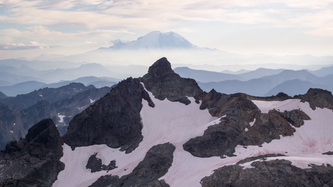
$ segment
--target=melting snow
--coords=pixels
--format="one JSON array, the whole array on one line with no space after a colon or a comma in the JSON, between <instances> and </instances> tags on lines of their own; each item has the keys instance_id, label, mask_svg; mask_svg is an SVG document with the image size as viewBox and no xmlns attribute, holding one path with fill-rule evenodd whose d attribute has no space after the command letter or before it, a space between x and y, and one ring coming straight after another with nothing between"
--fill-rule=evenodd
<instances>
[{"instance_id":1,"label":"melting snow","mask_svg":"<svg viewBox=\"0 0 333 187\"><path fill-rule=\"evenodd\" d=\"M60 115L62 114L58 113L59 123L64 123L64 117L67 117L64 115Z\"/></svg>"},{"instance_id":2,"label":"melting snow","mask_svg":"<svg viewBox=\"0 0 333 187\"><path fill-rule=\"evenodd\" d=\"M322 155L322 153L333 150L333 119L332 110L326 109L320 109L312 110L307 103L303 103L296 99L283 101L252 101L259 107L261 111L265 113L274 108L280 111L298 109L302 109L313 120L307 120L302 127L297 128L293 136L282 137L269 143L264 143L262 147L256 146L247 146L247 148L240 146L236 147L235 157L227 157L223 159L219 157L203 158L194 157L190 153L183 150L183 144L191 138L202 135L208 126L219 123L220 119L211 117L207 110L199 110L200 105L195 103L193 98L189 98L192 104L186 105L176 102L171 102L167 100L162 101L155 99L150 92L149 94L155 104L154 108L148 106L147 101L143 100L143 106L141 113L143 126L142 133L144 138L137 148L130 154L126 154L118 149L112 149L105 145L96 145L84 147L79 147L72 151L70 147L64 144L64 155L60 160L65 163L65 169L59 173L58 179L52 186L89 186L101 176L108 174L122 176L129 174L143 159L146 153L152 146L164 143L169 142L176 146L173 163L169 169L167 174L160 178L165 180L171 186L200 186L200 180L204 177L212 174L214 170L224 166L236 164L237 162L246 158L266 154L278 153L287 155L282 157L275 157L267 158L267 160L283 159L290 160L292 164L298 167L305 168L310 164L333 164L332 156ZM95 152L106 166L111 160L116 160L116 164L117 168L108 172L104 171L92 173L85 167L90 156L94 154ZM252 161L241 165L245 168L249 168Z\"/></svg>"},{"instance_id":3,"label":"melting snow","mask_svg":"<svg viewBox=\"0 0 333 187\"><path fill-rule=\"evenodd\" d=\"M252 127L255 123L256 121L256 118L254 118L254 120L248 124Z\"/></svg>"}]
</instances>

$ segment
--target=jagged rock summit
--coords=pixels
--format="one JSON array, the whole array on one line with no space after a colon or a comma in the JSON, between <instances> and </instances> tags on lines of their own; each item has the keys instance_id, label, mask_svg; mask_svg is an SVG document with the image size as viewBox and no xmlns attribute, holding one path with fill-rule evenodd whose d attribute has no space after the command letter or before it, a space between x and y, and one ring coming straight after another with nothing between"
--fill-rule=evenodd
<instances>
[{"instance_id":1,"label":"jagged rock summit","mask_svg":"<svg viewBox=\"0 0 333 187\"><path fill-rule=\"evenodd\" d=\"M59 172L64 169L65 165L58 160L63 156L62 144L63 146L63 141L55 125L51 119L46 119L41 121L29 129L28 133L25 138L18 141L11 142L7 145L5 150L0 152L0 166L1 170L0 181L0 186L51 186L56 179Z\"/></svg>"},{"instance_id":2,"label":"jagged rock summit","mask_svg":"<svg viewBox=\"0 0 333 187\"><path fill-rule=\"evenodd\" d=\"M150 67L148 73L141 78L135 79L129 78L121 82L104 97L88 108L88 109L74 117L70 124L66 134L64 136L64 141L74 149L76 146L86 146L98 144L105 144L113 148L120 148L126 152L130 152L136 148L143 138L141 134L142 125L140 116L140 112L142 108L142 101L146 100L152 108L154 104L147 91L151 91L157 99L163 100L166 98L171 101L178 101L185 104L192 103L187 97L193 97L203 92L198 86L196 82L192 79L186 79L182 78L171 69L171 65L166 58L161 58Z\"/></svg>"},{"instance_id":3,"label":"jagged rock summit","mask_svg":"<svg viewBox=\"0 0 333 187\"><path fill-rule=\"evenodd\" d=\"M156 98L162 100L166 98L171 101L178 101L185 104L189 104L190 100L186 97L196 97L203 92L198 85L195 80L191 79L182 78L171 69L171 65L167 58L163 57L154 63L149 69L147 74L143 76L141 80L144 84L147 90L151 91Z\"/></svg>"},{"instance_id":4,"label":"jagged rock summit","mask_svg":"<svg viewBox=\"0 0 333 187\"><path fill-rule=\"evenodd\" d=\"M49 186L51 180L54 187L71 186L147 186L151 187L180 186L239 186L254 185L286 186L300 182L305 186L333 186L332 152L333 112L330 108L332 94L322 90L311 90L305 95L292 98L283 94L267 98L261 98L239 93L230 95L219 93L213 90L208 93L202 91L194 80L182 78L173 71L170 64L166 58L161 58L150 67L148 73L140 78L129 78L121 82L102 98L73 118L66 133L62 139L52 133L44 133L43 126L37 124L27 135L27 139L9 144L7 153L1 153L13 158L10 163L20 163L20 152L14 150L29 150L30 144L24 142L44 142L51 147L50 154L46 154L46 158L64 164L62 168L55 164L50 174L50 179L45 186ZM63 139L64 143L61 148L44 136L49 134L60 143ZM2 167L0 173L16 172L13 167L9 169ZM4 178L4 180L15 181L25 178L12 175L11 179ZM24 159L34 159L35 155L28 152ZM32 151L42 155L45 151ZM44 145L38 145L35 150L39 150ZM37 167L37 171L45 171ZM60 149L63 154L58 154ZM40 123L52 123L44 121Z\"/></svg>"}]
</instances>

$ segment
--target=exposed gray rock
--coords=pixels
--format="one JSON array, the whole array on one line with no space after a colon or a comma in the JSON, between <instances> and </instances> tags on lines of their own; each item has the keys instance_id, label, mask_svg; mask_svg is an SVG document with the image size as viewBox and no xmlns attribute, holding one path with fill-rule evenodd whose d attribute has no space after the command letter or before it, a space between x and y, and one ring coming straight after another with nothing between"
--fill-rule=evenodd
<instances>
[{"instance_id":1,"label":"exposed gray rock","mask_svg":"<svg viewBox=\"0 0 333 187\"><path fill-rule=\"evenodd\" d=\"M168 170L171 166L173 161L173 153L175 149L175 146L169 143L164 143L166 144L161 144L153 146L147 153L145 157L131 173L120 178L116 176L103 176L96 181L91 187L108 186L138 187L144 186L151 187L163 187L170 186L164 182L166 181L158 180L158 179L166 174Z\"/></svg>"},{"instance_id":2,"label":"exposed gray rock","mask_svg":"<svg viewBox=\"0 0 333 187\"><path fill-rule=\"evenodd\" d=\"M285 136L291 136L296 130L289 124L291 124L295 127L299 127L304 124L303 120L307 120L311 119L303 112L298 110L280 112L272 109L268 114L262 114L256 105L251 101L247 99L247 95L243 94L224 95L213 90L205 95L199 96L202 100L201 108L208 108L209 112L214 116L220 117L226 115L226 117L222 118L220 123L208 127L202 136L196 137L191 139L183 145L184 150L188 151L193 155L199 157L207 157L216 156L225 157L223 155L232 156L237 145L241 145L245 146L250 145L261 145L266 142L267 144L274 139L280 139L280 135ZM250 127L249 122L256 120L254 125Z\"/></svg>"},{"instance_id":3,"label":"exposed gray rock","mask_svg":"<svg viewBox=\"0 0 333 187\"><path fill-rule=\"evenodd\" d=\"M92 173L104 170L108 171L113 169L117 168L116 163L116 161L115 160L109 161L111 162L107 165L102 164L102 160L96 157L97 153L93 154L95 155L91 155L91 156L88 160L86 167L87 169L91 169L91 171Z\"/></svg>"},{"instance_id":4,"label":"exposed gray rock","mask_svg":"<svg viewBox=\"0 0 333 187\"><path fill-rule=\"evenodd\" d=\"M11 142L7 145L5 150L0 152L0 186L51 186L56 179L59 172L64 169L64 164L60 160L63 154L62 146L63 142L52 120L46 119L41 121L29 129L28 133L25 139L21 139L18 141Z\"/></svg>"},{"instance_id":5,"label":"exposed gray rock","mask_svg":"<svg viewBox=\"0 0 333 187\"><path fill-rule=\"evenodd\" d=\"M163 100L166 98L171 101L177 101L185 104L189 104L190 100L186 97L195 97L203 92L199 87L195 80L186 78L182 78L171 69L171 65L169 61L165 57L156 61L153 65L149 67L148 73L141 78L141 79L145 86L147 90L153 93L154 96L158 99Z\"/></svg>"},{"instance_id":6,"label":"exposed gray rock","mask_svg":"<svg viewBox=\"0 0 333 187\"><path fill-rule=\"evenodd\" d=\"M258 161L251 164L254 168L243 169L240 165L226 166L218 169L211 175L202 179L201 183L203 187L212 187L235 186L302 186L333 186L333 177L332 179L333 167L331 166L320 166L312 165L312 167L308 169L301 169L296 167L292 165L290 161L282 160L273 160L271 161Z\"/></svg>"},{"instance_id":7,"label":"exposed gray rock","mask_svg":"<svg viewBox=\"0 0 333 187\"><path fill-rule=\"evenodd\" d=\"M333 155L333 151L329 151L327 152L321 154L328 155Z\"/></svg>"},{"instance_id":8,"label":"exposed gray rock","mask_svg":"<svg viewBox=\"0 0 333 187\"><path fill-rule=\"evenodd\" d=\"M111 90L107 87L97 89L92 86L86 87L80 84L72 84L58 88L47 88L32 92L32 93L21 95L11 98L13 102L10 107L0 102L0 150L4 149L7 144L11 141L19 139L27 134L29 128L43 119L48 118L52 119L55 123L61 135L65 134L70 120L77 114L81 112L91 104L91 100L98 100ZM17 102L21 102L28 107L22 110L13 106ZM58 114L65 116L61 122L58 115ZM39 96L45 93L44 97ZM38 99L34 99L34 97L38 97Z\"/></svg>"},{"instance_id":9,"label":"exposed gray rock","mask_svg":"<svg viewBox=\"0 0 333 187\"><path fill-rule=\"evenodd\" d=\"M316 107L323 108L328 108L332 110L333 110L333 97L331 92L326 90L310 88L306 94L304 95L298 95L294 97L297 98L301 99L302 102L309 102L311 108L315 111Z\"/></svg>"},{"instance_id":10,"label":"exposed gray rock","mask_svg":"<svg viewBox=\"0 0 333 187\"><path fill-rule=\"evenodd\" d=\"M121 82L115 87L105 96L89 107L81 113L75 116L69 125L67 132L63 137L65 142L73 148L80 146L86 146L98 144L105 144L113 148L120 148L128 153L132 151L136 148L143 138L141 132L142 127L140 113L142 106L142 99L147 100L150 106L154 107L154 104L138 79L129 78Z\"/></svg>"}]
</instances>

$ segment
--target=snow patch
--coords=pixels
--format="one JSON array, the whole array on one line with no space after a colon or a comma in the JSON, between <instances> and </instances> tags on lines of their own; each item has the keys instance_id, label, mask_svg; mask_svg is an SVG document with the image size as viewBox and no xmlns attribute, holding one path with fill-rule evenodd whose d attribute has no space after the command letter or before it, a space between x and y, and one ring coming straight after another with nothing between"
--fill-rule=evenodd
<instances>
[{"instance_id":1,"label":"snow patch","mask_svg":"<svg viewBox=\"0 0 333 187\"><path fill-rule=\"evenodd\" d=\"M254 118L254 120L248 124L252 127L255 123L256 121L256 118Z\"/></svg>"},{"instance_id":2,"label":"snow patch","mask_svg":"<svg viewBox=\"0 0 333 187\"><path fill-rule=\"evenodd\" d=\"M59 123L64 123L64 117L67 117L64 115L60 115L62 114L58 113Z\"/></svg>"},{"instance_id":3,"label":"snow patch","mask_svg":"<svg viewBox=\"0 0 333 187\"><path fill-rule=\"evenodd\" d=\"M308 168L310 164L320 165L325 164L333 165L333 160L332 156L322 155L322 153L333 150L333 111L325 108L323 109L317 108L316 110L312 110L307 102L303 103L298 99L290 99L292 100L280 101L252 101L258 106L262 112L268 112L272 108L282 111L290 111L296 109L300 109L306 113L312 120L305 120L304 125L296 129L296 131L293 136L285 136L287 137L280 136L280 139L273 140L269 143L264 143L262 147L256 146L247 146L246 150L240 145L236 147L236 156L247 155L247 157L252 157L267 154L282 154L287 155L282 157L273 157L267 158L267 160L282 159L291 161L294 166L301 168ZM250 167L249 163L243 164L244 168Z\"/></svg>"},{"instance_id":4,"label":"snow patch","mask_svg":"<svg viewBox=\"0 0 333 187\"><path fill-rule=\"evenodd\" d=\"M11 129L10 132L10 133L14 133Z\"/></svg>"},{"instance_id":5,"label":"snow patch","mask_svg":"<svg viewBox=\"0 0 333 187\"><path fill-rule=\"evenodd\" d=\"M306 113L312 120L304 120L305 124L297 129L293 136L280 137L278 140L273 140L269 143L264 143L262 147L256 146L242 146L238 145L235 149L235 156L221 159L220 157L201 158L192 156L189 152L183 150L183 144L193 137L201 136L208 126L216 124L220 122L220 118L215 118L210 115L208 110L199 110L200 104L195 103L194 98L190 98L191 104L187 105L177 102L171 102L166 99L162 101L155 99L152 94L148 92L152 100L156 104L154 108L150 107L147 101L142 101L143 106L141 111L143 140L139 145L132 153L128 154L104 145L96 145L84 147L78 147L73 152L68 145L63 144L64 154L60 161L65 163L65 169L59 173L58 178L53 185L54 187L61 186L89 186L99 178L104 175L116 175L120 177L131 173L152 146L169 142L176 146L172 165L164 176L160 178L165 180L171 186L201 186L200 181L203 177L211 175L214 170L224 166L233 165L246 158L269 154L283 154L287 156L270 157L265 160L285 159L290 160L295 167L306 168L310 167L309 164L318 164L316 165L328 164L333 165L333 161L332 156L321 154L333 150L333 111L328 109L320 109L312 110L308 103L303 103L297 99L293 99L282 101L253 101L263 113L268 113L268 111L274 108L282 111L287 110L300 109ZM103 164L107 165L111 160L115 160L117 168L109 171L110 172L103 171L91 173L90 169L86 169L86 165L89 157L97 152L97 157L101 159ZM240 165L246 168L250 168L253 161Z\"/></svg>"},{"instance_id":6,"label":"snow patch","mask_svg":"<svg viewBox=\"0 0 333 187\"><path fill-rule=\"evenodd\" d=\"M13 123L13 126L17 125L15 124L17 123Z\"/></svg>"},{"instance_id":7,"label":"snow patch","mask_svg":"<svg viewBox=\"0 0 333 187\"><path fill-rule=\"evenodd\" d=\"M95 100L91 99L90 98L90 102L91 104L95 102Z\"/></svg>"}]
</instances>

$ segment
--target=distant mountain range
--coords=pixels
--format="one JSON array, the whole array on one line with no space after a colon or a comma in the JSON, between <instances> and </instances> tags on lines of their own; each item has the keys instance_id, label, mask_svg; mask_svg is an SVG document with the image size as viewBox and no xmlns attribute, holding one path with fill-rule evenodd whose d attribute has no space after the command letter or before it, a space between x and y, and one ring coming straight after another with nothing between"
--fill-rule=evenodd
<instances>
[{"instance_id":1,"label":"distant mountain range","mask_svg":"<svg viewBox=\"0 0 333 187\"><path fill-rule=\"evenodd\" d=\"M13 140L17 140L22 137L24 137L30 127L42 119L47 118L53 119L60 133L63 134L66 132L69 122L74 116L82 111L110 91L110 87L96 88L93 86L85 86L80 83L70 83L70 84L56 88L45 88L37 90L27 94L24 94L13 97L0 98L0 149L3 149L8 142Z\"/></svg>"},{"instance_id":2,"label":"distant mountain range","mask_svg":"<svg viewBox=\"0 0 333 187\"><path fill-rule=\"evenodd\" d=\"M0 91L7 96L15 96L18 94L25 94L43 88L57 88L73 82L77 82L82 83L87 86L94 85L97 89L106 86L110 87L120 81L122 76L129 76L134 77L138 74L147 70L147 67L134 65L130 66L105 66L95 63L81 64L69 63L66 68L61 69L54 66L57 62L17 60L0 60L0 67L1 71L0 82ZM259 68L253 71L245 70L238 72L221 72L192 69L188 67L178 67L173 70L183 77L195 79L203 89L208 92L212 89L225 93L236 93L240 92L258 96L267 96L274 95L280 92L284 92L289 95L303 94L310 88L320 88L332 91L333 89L331 83L333 72L333 66L328 66L315 71L305 70L272 69L266 68ZM51 69L46 69L49 62Z\"/></svg>"},{"instance_id":3,"label":"distant mountain range","mask_svg":"<svg viewBox=\"0 0 333 187\"><path fill-rule=\"evenodd\" d=\"M329 66L316 71L298 70L298 71L282 69L272 70L274 69L266 69L262 68L244 73L235 74L231 74L191 69L186 67L176 68L175 71L176 72L183 77L195 79L203 90L208 91L214 89L220 92L229 94L236 93L245 93L258 96L268 96L275 95L280 92L283 92L291 96L299 94L303 94L310 88L319 88L328 90L332 92L333 88L331 81L333 77L333 71L330 72L333 66ZM315 76L317 75L323 75L321 76Z\"/></svg>"}]
</instances>

